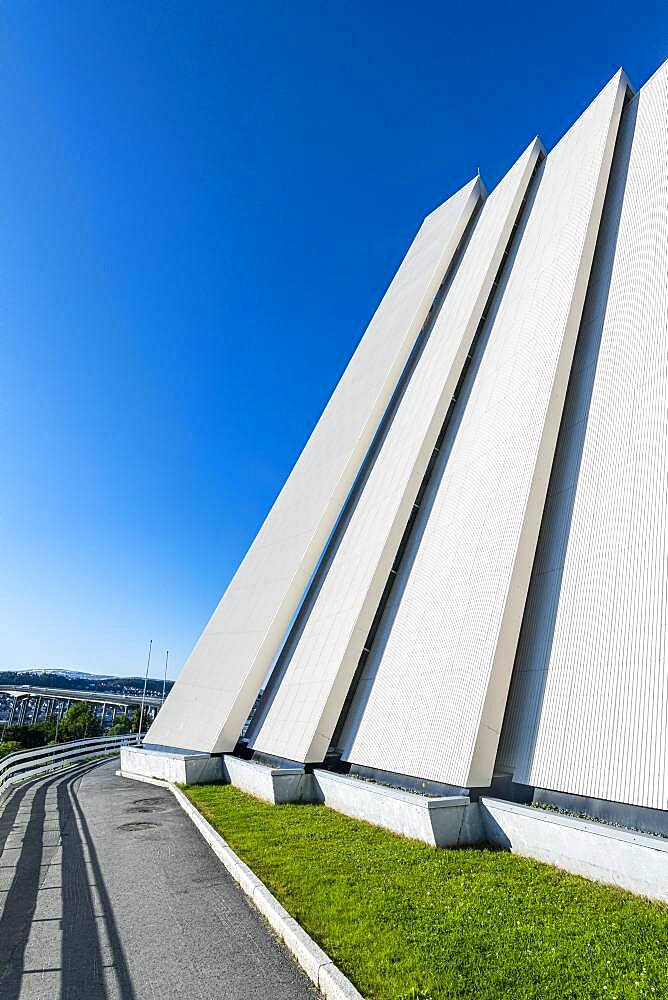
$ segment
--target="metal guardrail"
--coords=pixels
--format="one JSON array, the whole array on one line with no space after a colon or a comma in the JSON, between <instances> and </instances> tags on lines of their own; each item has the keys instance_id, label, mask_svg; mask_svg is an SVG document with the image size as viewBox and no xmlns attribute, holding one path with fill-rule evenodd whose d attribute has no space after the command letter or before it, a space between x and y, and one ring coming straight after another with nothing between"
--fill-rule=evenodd
<instances>
[{"instance_id":1,"label":"metal guardrail","mask_svg":"<svg viewBox=\"0 0 668 1000\"><path fill-rule=\"evenodd\" d=\"M138 745L142 738L136 734L127 734L121 736L92 738L47 746L16 752L0 758L0 798L13 785L28 778L48 773L61 768L74 765L83 760L116 754L122 746Z\"/></svg>"}]
</instances>

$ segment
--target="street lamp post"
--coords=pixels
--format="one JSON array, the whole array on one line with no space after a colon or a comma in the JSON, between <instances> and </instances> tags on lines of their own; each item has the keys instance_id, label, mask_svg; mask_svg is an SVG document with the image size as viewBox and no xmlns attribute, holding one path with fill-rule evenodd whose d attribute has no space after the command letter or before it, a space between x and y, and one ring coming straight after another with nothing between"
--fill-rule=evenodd
<instances>
[{"instance_id":1,"label":"street lamp post","mask_svg":"<svg viewBox=\"0 0 668 1000\"><path fill-rule=\"evenodd\" d=\"M152 644L152 640L150 640L146 670L143 690L139 723L138 736L141 738L144 713L145 701L149 669L150 665Z\"/></svg>"},{"instance_id":2,"label":"street lamp post","mask_svg":"<svg viewBox=\"0 0 668 1000\"><path fill-rule=\"evenodd\" d=\"M164 673L162 698L161 707L165 700L167 671L168 663L169 652L167 649L166 653Z\"/></svg>"}]
</instances>

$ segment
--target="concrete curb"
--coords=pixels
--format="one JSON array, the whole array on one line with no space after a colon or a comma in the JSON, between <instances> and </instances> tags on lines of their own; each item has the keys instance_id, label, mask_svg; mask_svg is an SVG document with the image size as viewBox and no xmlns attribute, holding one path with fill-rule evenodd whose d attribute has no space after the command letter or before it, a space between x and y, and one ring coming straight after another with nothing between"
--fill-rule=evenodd
<instances>
[{"instance_id":1,"label":"concrete curb","mask_svg":"<svg viewBox=\"0 0 668 1000\"><path fill-rule=\"evenodd\" d=\"M296 961L327 1000L363 1000L362 996L328 956L289 914L248 866L237 856L224 839L201 814L185 795L173 784L163 780L117 771L120 776L169 789L183 810L209 845L228 872L267 921L273 930L284 943Z\"/></svg>"}]
</instances>

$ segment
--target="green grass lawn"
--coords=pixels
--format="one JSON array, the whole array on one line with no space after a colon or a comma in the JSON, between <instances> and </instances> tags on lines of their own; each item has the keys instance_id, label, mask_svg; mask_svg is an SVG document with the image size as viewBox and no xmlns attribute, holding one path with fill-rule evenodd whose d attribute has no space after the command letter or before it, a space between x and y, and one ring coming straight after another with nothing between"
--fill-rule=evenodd
<instances>
[{"instance_id":1,"label":"green grass lawn","mask_svg":"<svg viewBox=\"0 0 668 1000\"><path fill-rule=\"evenodd\" d=\"M437 850L338 814L323 806L267 805L230 786L212 785L183 789L194 804L366 997L404 1000L530 1000L668 998L668 908L508 853L482 849Z\"/></svg>"}]
</instances>

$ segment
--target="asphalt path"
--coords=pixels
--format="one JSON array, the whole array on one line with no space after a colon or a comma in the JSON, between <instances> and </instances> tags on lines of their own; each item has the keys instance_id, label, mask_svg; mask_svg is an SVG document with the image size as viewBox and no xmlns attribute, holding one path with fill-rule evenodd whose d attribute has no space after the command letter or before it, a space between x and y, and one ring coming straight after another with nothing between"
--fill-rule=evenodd
<instances>
[{"instance_id":1,"label":"asphalt path","mask_svg":"<svg viewBox=\"0 0 668 1000\"><path fill-rule=\"evenodd\" d=\"M21 786L0 804L0 997L4 1000L248 1000L312 1000L319 995L210 850L167 790L117 777L118 759L72 768Z\"/></svg>"}]
</instances>

